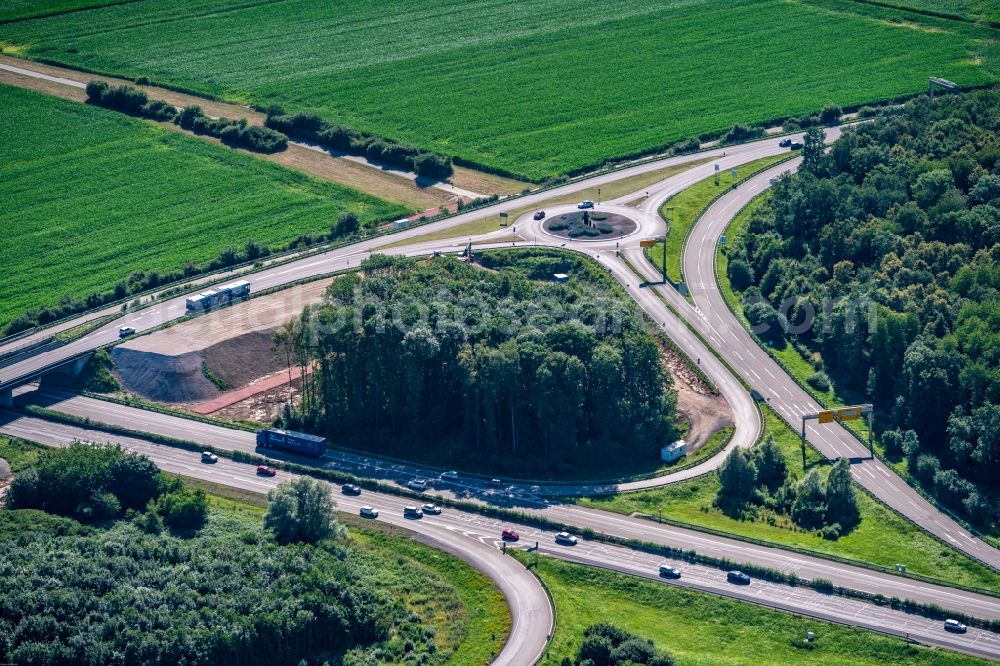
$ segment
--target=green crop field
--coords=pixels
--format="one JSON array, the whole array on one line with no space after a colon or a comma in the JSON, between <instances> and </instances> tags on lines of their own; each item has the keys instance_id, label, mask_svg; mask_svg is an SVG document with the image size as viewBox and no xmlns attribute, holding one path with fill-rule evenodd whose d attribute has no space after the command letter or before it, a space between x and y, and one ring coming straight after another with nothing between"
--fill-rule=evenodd
<instances>
[{"instance_id":1,"label":"green crop field","mask_svg":"<svg viewBox=\"0 0 1000 666\"><path fill-rule=\"evenodd\" d=\"M5 0L0 6L0 22L4 22L57 14L72 11L127 2L136 0Z\"/></svg>"},{"instance_id":2,"label":"green crop field","mask_svg":"<svg viewBox=\"0 0 1000 666\"><path fill-rule=\"evenodd\" d=\"M888 4L902 8L954 16L972 20L985 20L995 22L1000 22L1000 5L994 0L881 0Z\"/></svg>"},{"instance_id":3,"label":"green crop field","mask_svg":"<svg viewBox=\"0 0 1000 666\"><path fill-rule=\"evenodd\" d=\"M31 307L56 304L64 294L79 297L111 289L135 270L166 272L181 269L188 260L200 264L217 256L224 247L242 248L249 238L268 246L288 243L304 233L324 233L343 211L355 211L362 220L391 218L405 211L401 208L337 185L315 181L299 173L117 113L0 85L0 104L4 117L0 133L0 219L4 220L4 259L0 265L0 326Z\"/></svg>"},{"instance_id":4,"label":"green crop field","mask_svg":"<svg viewBox=\"0 0 1000 666\"><path fill-rule=\"evenodd\" d=\"M575 657L587 627L605 621L654 642L658 649L667 651L683 666L729 666L842 665L863 666L970 665L987 663L971 656L914 645L897 638L786 613L675 586L549 558L515 552L516 557L527 563L538 561L533 570L547 586L555 603L557 622L550 646L540 662L540 666L559 666L563 657ZM809 649L801 644L808 630L817 637Z\"/></svg>"},{"instance_id":5,"label":"green crop field","mask_svg":"<svg viewBox=\"0 0 1000 666\"><path fill-rule=\"evenodd\" d=\"M851 105L920 92L933 74L967 85L997 81L1000 71L996 32L987 27L838 0L535 0L529 3L501 3L484 0L346 0L335 5L309 0L143 0L0 26L0 43L7 52L130 77L149 76L152 80L238 101L282 104L286 110L312 110L336 122L538 179L660 146L677 139L730 126L817 110L828 102Z\"/></svg>"}]
</instances>

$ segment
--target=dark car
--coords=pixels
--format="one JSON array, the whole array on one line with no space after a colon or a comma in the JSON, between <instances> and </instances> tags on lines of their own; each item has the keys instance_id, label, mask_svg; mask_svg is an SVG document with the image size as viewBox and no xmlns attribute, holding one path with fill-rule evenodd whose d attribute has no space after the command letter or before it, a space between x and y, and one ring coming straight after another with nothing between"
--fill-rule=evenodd
<instances>
[{"instance_id":1,"label":"dark car","mask_svg":"<svg viewBox=\"0 0 1000 666\"><path fill-rule=\"evenodd\" d=\"M803 148L804 147L802 143L800 142L793 142L788 146L792 150L799 150Z\"/></svg>"},{"instance_id":2,"label":"dark car","mask_svg":"<svg viewBox=\"0 0 1000 666\"><path fill-rule=\"evenodd\" d=\"M423 512L421 509L414 506L405 506L403 514L406 518L418 519L423 517Z\"/></svg>"},{"instance_id":3,"label":"dark car","mask_svg":"<svg viewBox=\"0 0 1000 666\"><path fill-rule=\"evenodd\" d=\"M496 478L494 478L489 480L484 484L488 487L495 488L504 488L503 480Z\"/></svg>"},{"instance_id":4,"label":"dark car","mask_svg":"<svg viewBox=\"0 0 1000 666\"><path fill-rule=\"evenodd\" d=\"M787 147L791 146L792 142L792 139L788 138L786 138L779 141L779 147Z\"/></svg>"},{"instance_id":5,"label":"dark car","mask_svg":"<svg viewBox=\"0 0 1000 666\"><path fill-rule=\"evenodd\" d=\"M954 619L947 619L944 623L944 630L955 633L966 633L967 629L966 625Z\"/></svg>"},{"instance_id":6,"label":"dark car","mask_svg":"<svg viewBox=\"0 0 1000 666\"><path fill-rule=\"evenodd\" d=\"M538 210L540 211L535 212L533 218L535 220L541 220L545 218L546 214L544 211Z\"/></svg>"},{"instance_id":7,"label":"dark car","mask_svg":"<svg viewBox=\"0 0 1000 666\"><path fill-rule=\"evenodd\" d=\"M341 490L344 495L361 495L361 488L354 484L347 483L342 485Z\"/></svg>"},{"instance_id":8,"label":"dark car","mask_svg":"<svg viewBox=\"0 0 1000 666\"><path fill-rule=\"evenodd\" d=\"M257 466L256 471L258 475L272 477L276 476L276 471L274 468L267 465L262 464Z\"/></svg>"},{"instance_id":9,"label":"dark car","mask_svg":"<svg viewBox=\"0 0 1000 666\"><path fill-rule=\"evenodd\" d=\"M727 572L727 580L733 584L749 585L751 581L749 574L735 570Z\"/></svg>"}]
</instances>

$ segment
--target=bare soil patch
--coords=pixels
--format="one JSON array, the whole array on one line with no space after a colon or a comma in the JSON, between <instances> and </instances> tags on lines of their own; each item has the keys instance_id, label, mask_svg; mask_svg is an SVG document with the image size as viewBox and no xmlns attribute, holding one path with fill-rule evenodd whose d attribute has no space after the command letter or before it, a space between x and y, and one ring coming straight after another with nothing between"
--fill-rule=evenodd
<instances>
[{"instance_id":1,"label":"bare soil patch","mask_svg":"<svg viewBox=\"0 0 1000 666\"><path fill-rule=\"evenodd\" d=\"M230 406L214 412L212 416L223 419L238 421L253 421L265 424L270 423L282 412L286 403L290 400L297 405L301 383L299 379L295 379L291 385L287 383L280 387L254 395ZM268 379L264 377L257 381Z\"/></svg>"},{"instance_id":2,"label":"bare soil patch","mask_svg":"<svg viewBox=\"0 0 1000 666\"><path fill-rule=\"evenodd\" d=\"M225 340L257 331L272 330L299 315L306 306L320 302L326 289L332 282L333 278L325 278L252 299L242 303L200 316L172 327L130 340L116 347L152 353L171 354L193 351L200 351Z\"/></svg>"},{"instance_id":3,"label":"bare soil patch","mask_svg":"<svg viewBox=\"0 0 1000 666\"><path fill-rule=\"evenodd\" d=\"M202 354L196 351L170 355L132 350L118 346L111 351L114 364L114 374L125 389L151 400L168 403L200 402L217 396L221 391L204 375Z\"/></svg>"},{"instance_id":4,"label":"bare soil patch","mask_svg":"<svg viewBox=\"0 0 1000 666\"><path fill-rule=\"evenodd\" d=\"M688 444L688 455L704 446L715 432L734 425L732 411L726 400L702 380L701 376L691 369L686 359L668 346L663 350L665 363L673 379L674 388L677 392L677 406L678 416L689 423L689 429L685 437Z\"/></svg>"},{"instance_id":5,"label":"bare soil patch","mask_svg":"<svg viewBox=\"0 0 1000 666\"><path fill-rule=\"evenodd\" d=\"M217 397L222 391L204 375L203 364L232 391L285 368L287 364L271 350L272 335L275 329L300 313L308 305L320 302L332 279L323 279L250 300L126 342L115 347L112 352L116 376L125 389L152 400L173 404L202 402Z\"/></svg>"},{"instance_id":6,"label":"bare soil patch","mask_svg":"<svg viewBox=\"0 0 1000 666\"><path fill-rule=\"evenodd\" d=\"M286 369L286 364L272 349L272 340L274 328L252 332L214 344L203 351L202 355L209 369L232 389L241 388L260 378Z\"/></svg>"}]
</instances>

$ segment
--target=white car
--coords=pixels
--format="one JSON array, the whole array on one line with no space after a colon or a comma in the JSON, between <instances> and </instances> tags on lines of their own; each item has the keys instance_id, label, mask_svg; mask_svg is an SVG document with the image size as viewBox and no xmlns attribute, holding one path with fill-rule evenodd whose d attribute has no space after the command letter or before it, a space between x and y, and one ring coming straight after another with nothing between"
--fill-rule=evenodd
<instances>
[{"instance_id":1,"label":"white car","mask_svg":"<svg viewBox=\"0 0 1000 666\"><path fill-rule=\"evenodd\" d=\"M577 204L577 209L590 209L594 208L594 202L591 200L584 200Z\"/></svg>"},{"instance_id":2,"label":"white car","mask_svg":"<svg viewBox=\"0 0 1000 666\"><path fill-rule=\"evenodd\" d=\"M379 511L371 506L366 505L361 507L360 506L359 515L362 517L375 519L379 517Z\"/></svg>"},{"instance_id":3,"label":"white car","mask_svg":"<svg viewBox=\"0 0 1000 666\"><path fill-rule=\"evenodd\" d=\"M407 487L414 490L422 492L426 490L428 486L427 481L422 479L413 479L407 483Z\"/></svg>"},{"instance_id":4,"label":"white car","mask_svg":"<svg viewBox=\"0 0 1000 666\"><path fill-rule=\"evenodd\" d=\"M441 474L440 477L442 480L451 481L459 481L460 477L457 471L446 471Z\"/></svg>"},{"instance_id":5,"label":"white car","mask_svg":"<svg viewBox=\"0 0 1000 666\"><path fill-rule=\"evenodd\" d=\"M438 505L431 503L422 505L422 509L423 513L427 515L439 515L442 513L442 509Z\"/></svg>"},{"instance_id":6,"label":"white car","mask_svg":"<svg viewBox=\"0 0 1000 666\"><path fill-rule=\"evenodd\" d=\"M555 538L555 542L559 544L566 545L576 545L578 541L576 537L572 535L567 532L561 532L556 534Z\"/></svg>"},{"instance_id":7,"label":"white car","mask_svg":"<svg viewBox=\"0 0 1000 666\"><path fill-rule=\"evenodd\" d=\"M130 336L136 333L136 329L131 326L123 326L119 328L119 337L122 338Z\"/></svg>"},{"instance_id":8,"label":"white car","mask_svg":"<svg viewBox=\"0 0 1000 666\"><path fill-rule=\"evenodd\" d=\"M201 462L205 463L215 464L218 460L218 456L212 452L208 451L204 451L201 455Z\"/></svg>"}]
</instances>

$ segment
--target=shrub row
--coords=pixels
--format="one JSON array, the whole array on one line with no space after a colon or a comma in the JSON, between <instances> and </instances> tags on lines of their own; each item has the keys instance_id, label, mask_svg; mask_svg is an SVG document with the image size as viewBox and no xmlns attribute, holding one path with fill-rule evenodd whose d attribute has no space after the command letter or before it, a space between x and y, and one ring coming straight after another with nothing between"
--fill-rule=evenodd
<instances>
[{"instance_id":1,"label":"shrub row","mask_svg":"<svg viewBox=\"0 0 1000 666\"><path fill-rule=\"evenodd\" d=\"M87 98L90 103L131 115L147 118L159 121L168 121L174 119L177 113L175 108L162 100L149 100L145 92L127 85L113 86L103 81L91 80L86 87Z\"/></svg>"},{"instance_id":2,"label":"shrub row","mask_svg":"<svg viewBox=\"0 0 1000 666\"><path fill-rule=\"evenodd\" d=\"M179 126L198 134L204 134L218 138L228 146L241 147L255 152L268 153L281 152L287 148L287 136L271 128L248 125L246 118L237 120L225 117L213 118L206 116L199 105L190 105L183 109L174 120Z\"/></svg>"},{"instance_id":3,"label":"shrub row","mask_svg":"<svg viewBox=\"0 0 1000 666\"><path fill-rule=\"evenodd\" d=\"M318 145L329 150L364 156L375 161L408 169L423 177L442 179L452 176L453 170L451 158L387 139L331 123L314 114L306 113L285 114L273 109L268 112L266 123L267 127L299 140Z\"/></svg>"},{"instance_id":4,"label":"shrub row","mask_svg":"<svg viewBox=\"0 0 1000 666\"><path fill-rule=\"evenodd\" d=\"M92 80L86 86L88 102L131 115L159 121L173 121L180 126L197 134L205 134L218 138L227 145L264 153L280 152L287 148L287 137L274 129L248 125L247 119L211 118L205 115L200 106L190 105L179 111L164 100L149 100L145 92L128 85L112 86L104 81Z\"/></svg>"}]
</instances>

